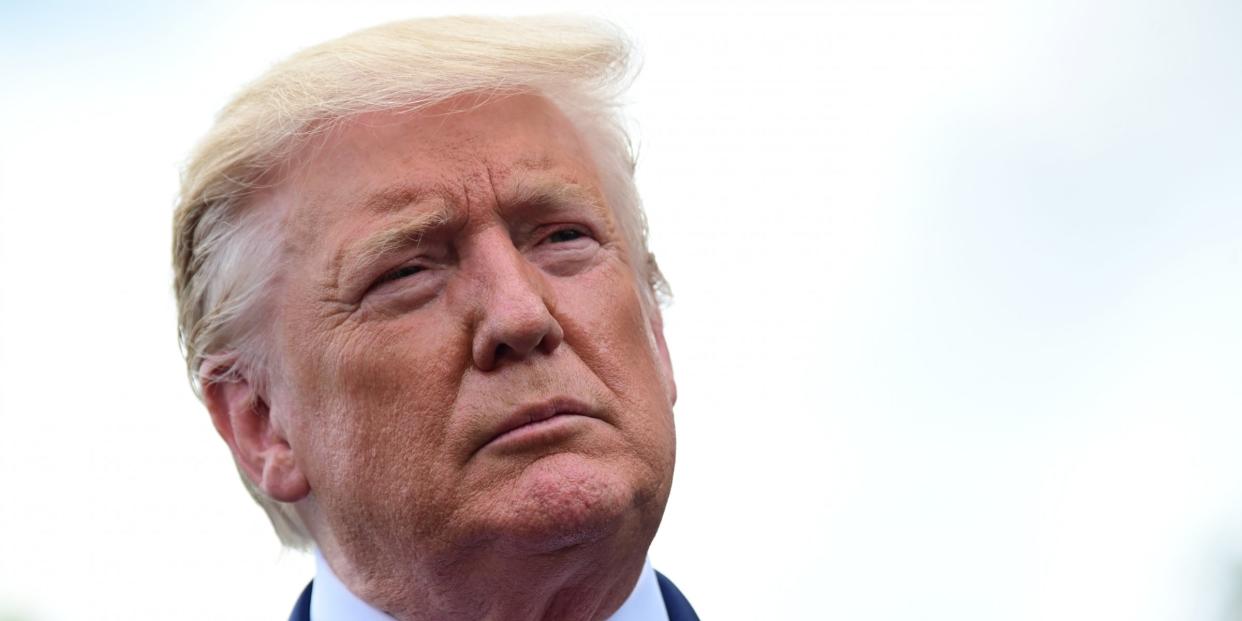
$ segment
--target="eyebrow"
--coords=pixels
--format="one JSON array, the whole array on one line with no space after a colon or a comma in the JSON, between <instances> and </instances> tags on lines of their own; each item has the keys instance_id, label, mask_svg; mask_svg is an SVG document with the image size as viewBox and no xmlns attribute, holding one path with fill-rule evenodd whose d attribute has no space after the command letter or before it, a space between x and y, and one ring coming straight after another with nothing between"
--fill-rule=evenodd
<instances>
[{"instance_id":1,"label":"eyebrow","mask_svg":"<svg viewBox=\"0 0 1242 621\"><path fill-rule=\"evenodd\" d=\"M441 193L415 188L399 187L384 190L370 195L360 202L360 209L380 214L394 212L412 206L417 208L417 213L398 221L395 225L387 227L347 247L342 254L351 258L350 262L360 266L368 265L393 251L412 245L418 245L427 232L450 221L454 214L453 203Z\"/></svg>"},{"instance_id":2,"label":"eyebrow","mask_svg":"<svg viewBox=\"0 0 1242 621\"><path fill-rule=\"evenodd\" d=\"M363 268L381 259L388 254L412 246L417 247L428 232L449 222L461 215L454 200L444 192L414 187L401 186L381 190L367 196L358 203L358 209L379 214L395 212L411 207L416 209L416 213L345 248L341 256L356 268ZM594 193L579 184L560 179L526 179L517 181L503 192L502 211L510 212L528 209L563 209L578 206L586 206L604 218L609 210Z\"/></svg>"},{"instance_id":3,"label":"eyebrow","mask_svg":"<svg viewBox=\"0 0 1242 621\"><path fill-rule=\"evenodd\" d=\"M579 184L560 179L524 179L518 181L505 192L502 208L506 211L524 208L564 208L578 206L587 206L601 216L607 216L609 210L596 194Z\"/></svg>"}]
</instances>

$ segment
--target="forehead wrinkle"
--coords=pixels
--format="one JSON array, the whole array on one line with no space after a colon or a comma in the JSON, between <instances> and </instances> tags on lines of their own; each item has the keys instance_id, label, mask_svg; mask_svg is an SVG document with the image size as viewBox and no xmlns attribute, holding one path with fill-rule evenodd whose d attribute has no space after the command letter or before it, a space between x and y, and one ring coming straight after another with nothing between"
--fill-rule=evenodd
<instances>
[{"instance_id":1,"label":"forehead wrinkle","mask_svg":"<svg viewBox=\"0 0 1242 621\"><path fill-rule=\"evenodd\" d=\"M363 211L376 215L382 215L399 211L409 206L432 202L437 199L441 202L452 202L452 198L442 189L423 186L402 184L387 187L368 194L358 201L347 208L350 212Z\"/></svg>"}]
</instances>

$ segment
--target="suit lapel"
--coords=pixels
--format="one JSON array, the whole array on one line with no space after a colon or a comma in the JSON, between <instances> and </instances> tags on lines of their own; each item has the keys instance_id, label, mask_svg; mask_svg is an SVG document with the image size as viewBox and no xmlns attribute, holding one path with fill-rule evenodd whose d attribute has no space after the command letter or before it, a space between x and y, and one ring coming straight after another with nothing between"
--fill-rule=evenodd
<instances>
[{"instance_id":1,"label":"suit lapel","mask_svg":"<svg viewBox=\"0 0 1242 621\"><path fill-rule=\"evenodd\" d=\"M290 616L289 621L310 621L310 603L313 586L313 580L307 586L300 595Z\"/></svg>"},{"instance_id":2,"label":"suit lapel","mask_svg":"<svg viewBox=\"0 0 1242 621\"><path fill-rule=\"evenodd\" d=\"M699 617L679 589L663 574L656 572L657 580L665 606L670 621L699 621Z\"/></svg>"}]
</instances>

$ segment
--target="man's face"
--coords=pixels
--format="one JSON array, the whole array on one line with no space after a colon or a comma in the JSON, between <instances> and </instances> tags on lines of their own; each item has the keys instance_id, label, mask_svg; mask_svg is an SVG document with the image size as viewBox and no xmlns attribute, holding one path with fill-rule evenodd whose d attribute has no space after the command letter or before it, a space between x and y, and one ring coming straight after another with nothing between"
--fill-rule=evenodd
<instances>
[{"instance_id":1,"label":"man's face","mask_svg":"<svg viewBox=\"0 0 1242 621\"><path fill-rule=\"evenodd\" d=\"M312 491L302 509L318 527L317 538L363 567L374 558L407 559L484 548L517 553L544 552L625 532L650 537L659 523L671 482L674 457L672 376L658 318L641 303L629 249L589 156L572 125L548 102L533 95L486 101L460 99L418 113L376 113L356 119L304 150L300 162L269 197L286 233L275 307L277 368L267 400Z\"/></svg>"}]
</instances>

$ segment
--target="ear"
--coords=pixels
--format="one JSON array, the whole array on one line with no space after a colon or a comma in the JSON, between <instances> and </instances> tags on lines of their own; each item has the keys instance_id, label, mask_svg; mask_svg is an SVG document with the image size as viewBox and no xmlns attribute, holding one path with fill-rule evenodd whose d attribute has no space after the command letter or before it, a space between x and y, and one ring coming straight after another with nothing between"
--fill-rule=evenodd
<instances>
[{"instance_id":1,"label":"ear","mask_svg":"<svg viewBox=\"0 0 1242 621\"><path fill-rule=\"evenodd\" d=\"M221 373L218 366L200 375L205 402L216 429L232 451L236 463L253 484L273 499L283 502L295 502L307 496L310 490L308 481L298 466L284 430L273 419L266 398L255 389L255 383L235 371Z\"/></svg>"},{"instance_id":2,"label":"ear","mask_svg":"<svg viewBox=\"0 0 1242 621\"><path fill-rule=\"evenodd\" d=\"M675 405L677 398L677 391L668 347L663 332L663 323L661 310L657 307L652 309L650 316L650 322L651 328L660 358L661 368L670 405Z\"/></svg>"}]
</instances>

